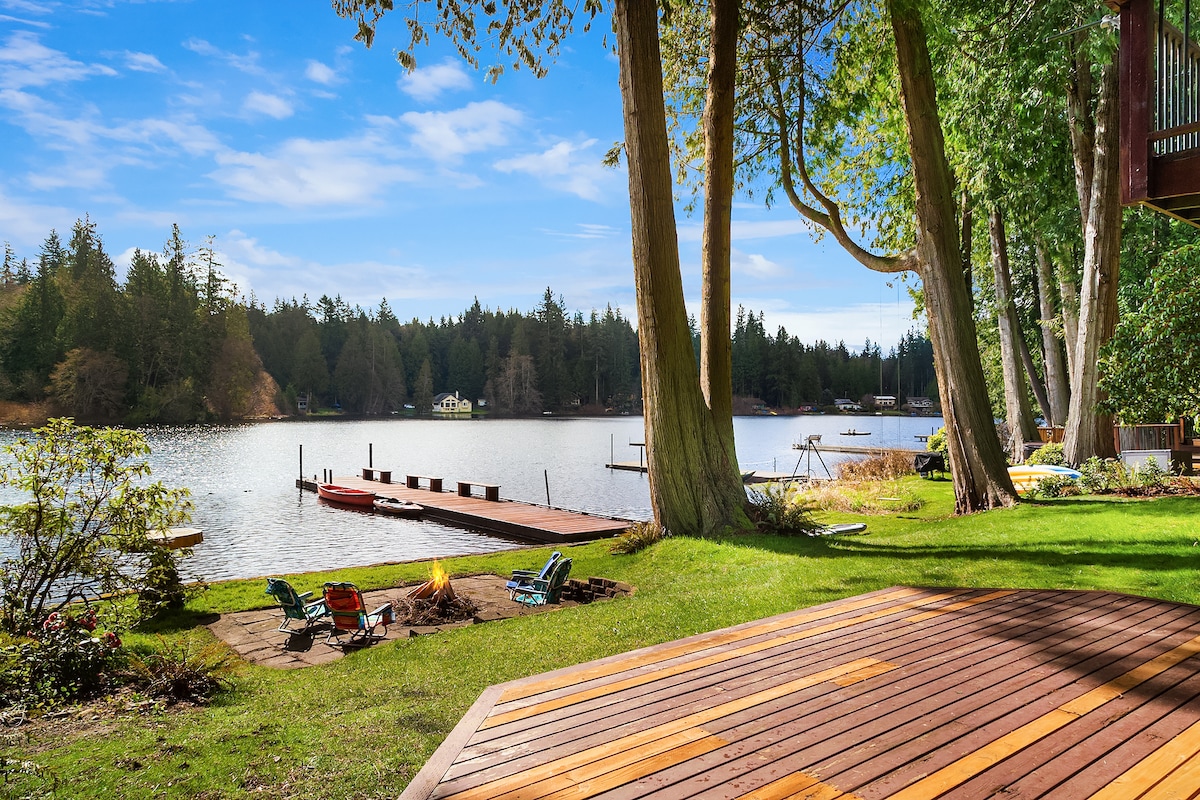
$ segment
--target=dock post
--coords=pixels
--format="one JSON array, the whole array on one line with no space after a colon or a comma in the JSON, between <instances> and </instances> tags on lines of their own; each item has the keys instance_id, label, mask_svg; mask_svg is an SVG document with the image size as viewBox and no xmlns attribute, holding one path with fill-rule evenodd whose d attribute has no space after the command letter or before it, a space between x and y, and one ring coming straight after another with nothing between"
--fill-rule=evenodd
<instances>
[{"instance_id":1,"label":"dock post","mask_svg":"<svg viewBox=\"0 0 1200 800\"><path fill-rule=\"evenodd\" d=\"M550 493L548 478L548 470L544 470L544 474L546 491L547 502L547 506L551 506Z\"/></svg>"},{"instance_id":2,"label":"dock post","mask_svg":"<svg viewBox=\"0 0 1200 800\"><path fill-rule=\"evenodd\" d=\"M299 478L302 483L304 478L303 457L303 446L301 443L299 446Z\"/></svg>"},{"instance_id":3,"label":"dock post","mask_svg":"<svg viewBox=\"0 0 1200 800\"><path fill-rule=\"evenodd\" d=\"M610 470L615 463L615 434L610 433Z\"/></svg>"},{"instance_id":4,"label":"dock post","mask_svg":"<svg viewBox=\"0 0 1200 800\"><path fill-rule=\"evenodd\" d=\"M368 459L368 468L373 468L373 443L369 443L368 448L369 446Z\"/></svg>"}]
</instances>

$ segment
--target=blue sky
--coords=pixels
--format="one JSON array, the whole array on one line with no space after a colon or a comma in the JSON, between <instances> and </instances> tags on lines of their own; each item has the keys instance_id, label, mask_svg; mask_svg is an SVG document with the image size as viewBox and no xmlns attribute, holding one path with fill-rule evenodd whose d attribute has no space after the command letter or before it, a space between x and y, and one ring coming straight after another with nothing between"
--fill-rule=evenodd
<instances>
[{"instance_id":1,"label":"blue sky","mask_svg":"<svg viewBox=\"0 0 1200 800\"><path fill-rule=\"evenodd\" d=\"M400 16L385 18L371 51L353 40L354 26L319 0L281 4L255 1L0 0L0 237L32 260L51 227L66 235L75 219L89 213L121 272L135 247L160 252L174 222L194 247L211 235L224 270L243 293L270 304L276 298L334 296L373 309L384 296L401 320L458 314L477 296L485 307L531 310L549 285L572 311L615 305L635 317L626 173L601 166L602 155L623 136L616 59L602 44L607 20L570 39L544 80L511 69L493 86L439 41L417 54L418 70L406 74L393 57L404 36ZM908 295L849 259L834 243L818 242L793 211L741 200L734 210L733 305L765 313L769 333L781 325L805 341L881 341L887 349L913 325ZM678 225L687 300L694 310L699 302L699 219L680 208ZM485 49L483 66L496 57Z\"/></svg>"}]
</instances>

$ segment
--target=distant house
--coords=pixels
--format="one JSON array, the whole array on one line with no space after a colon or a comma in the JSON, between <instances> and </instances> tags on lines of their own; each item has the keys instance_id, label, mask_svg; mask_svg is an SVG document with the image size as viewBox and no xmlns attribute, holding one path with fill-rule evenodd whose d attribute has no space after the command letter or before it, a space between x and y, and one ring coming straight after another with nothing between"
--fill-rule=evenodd
<instances>
[{"instance_id":1,"label":"distant house","mask_svg":"<svg viewBox=\"0 0 1200 800\"><path fill-rule=\"evenodd\" d=\"M861 411L863 406L859 403L849 399L843 398L834 399L834 404L838 411Z\"/></svg>"},{"instance_id":2,"label":"distant house","mask_svg":"<svg viewBox=\"0 0 1200 800\"><path fill-rule=\"evenodd\" d=\"M909 397L906 406L912 411L920 413L932 411L934 405L932 400L927 397Z\"/></svg>"},{"instance_id":3,"label":"distant house","mask_svg":"<svg viewBox=\"0 0 1200 800\"><path fill-rule=\"evenodd\" d=\"M434 397L432 411L436 414L470 414L472 410L472 404L470 400L460 397L457 391L453 394L447 393L442 393Z\"/></svg>"},{"instance_id":4,"label":"distant house","mask_svg":"<svg viewBox=\"0 0 1200 800\"><path fill-rule=\"evenodd\" d=\"M873 396L874 405L878 408L896 408L897 397L893 396L880 395L878 396Z\"/></svg>"},{"instance_id":5,"label":"distant house","mask_svg":"<svg viewBox=\"0 0 1200 800\"><path fill-rule=\"evenodd\" d=\"M309 396L306 392L305 394L297 395L296 402L296 409L299 414L306 414L309 410Z\"/></svg>"}]
</instances>

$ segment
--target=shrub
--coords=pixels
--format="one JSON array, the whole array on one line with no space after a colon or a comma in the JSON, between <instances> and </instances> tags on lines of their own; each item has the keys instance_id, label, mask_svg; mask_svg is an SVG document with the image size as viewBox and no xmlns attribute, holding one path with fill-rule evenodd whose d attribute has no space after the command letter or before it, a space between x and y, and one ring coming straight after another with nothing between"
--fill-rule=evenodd
<instances>
[{"instance_id":1,"label":"shrub","mask_svg":"<svg viewBox=\"0 0 1200 800\"><path fill-rule=\"evenodd\" d=\"M1062 466L1066 464L1064 451L1062 443L1047 443L1035 451L1026 459L1026 463L1032 465L1041 465Z\"/></svg>"},{"instance_id":2,"label":"shrub","mask_svg":"<svg viewBox=\"0 0 1200 800\"><path fill-rule=\"evenodd\" d=\"M1080 483L1085 490L1096 494L1111 493L1136 496L1156 493L1174 486L1171 474L1158 463L1157 459L1151 456L1142 465L1129 468L1121 461L1114 459L1089 458L1080 468L1082 475Z\"/></svg>"},{"instance_id":3,"label":"shrub","mask_svg":"<svg viewBox=\"0 0 1200 800\"><path fill-rule=\"evenodd\" d=\"M1112 474L1112 466L1118 462L1107 460L1092 455L1080 467L1081 476L1079 482L1084 491L1091 493L1102 493L1108 490Z\"/></svg>"},{"instance_id":4,"label":"shrub","mask_svg":"<svg viewBox=\"0 0 1200 800\"><path fill-rule=\"evenodd\" d=\"M651 521L633 523L621 534L614 539L609 551L616 554L633 554L669 536L668 530Z\"/></svg>"},{"instance_id":5,"label":"shrub","mask_svg":"<svg viewBox=\"0 0 1200 800\"><path fill-rule=\"evenodd\" d=\"M129 661L129 676L148 696L166 699L171 702L188 701L196 703L205 703L218 692L233 685L229 675L233 669L234 659L232 652L223 644L215 643L199 646L193 640L183 639L168 644L160 635L158 648L146 655L133 654Z\"/></svg>"},{"instance_id":6,"label":"shrub","mask_svg":"<svg viewBox=\"0 0 1200 800\"><path fill-rule=\"evenodd\" d=\"M873 456L863 460L842 462L838 468L839 478L852 481L863 480L891 480L915 473L911 452L892 451L877 456Z\"/></svg>"},{"instance_id":7,"label":"shrub","mask_svg":"<svg viewBox=\"0 0 1200 800\"><path fill-rule=\"evenodd\" d=\"M1030 491L1030 495L1051 498L1082 495L1082 489L1078 481L1066 475L1050 475L1041 479Z\"/></svg>"},{"instance_id":8,"label":"shrub","mask_svg":"<svg viewBox=\"0 0 1200 800\"><path fill-rule=\"evenodd\" d=\"M928 438L926 445L927 451L942 453L944 456L948 456L948 446L946 430L944 425Z\"/></svg>"},{"instance_id":9,"label":"shrub","mask_svg":"<svg viewBox=\"0 0 1200 800\"><path fill-rule=\"evenodd\" d=\"M125 660L120 640L113 632L97 633L97 614L90 608L77 616L67 613L52 613L38 626L19 637L12 637L0 649L0 705L53 706L64 702L96 696L116 685Z\"/></svg>"},{"instance_id":10,"label":"shrub","mask_svg":"<svg viewBox=\"0 0 1200 800\"><path fill-rule=\"evenodd\" d=\"M0 627L14 635L40 625L52 612L62 613L79 601L95 603L98 597L118 598L144 588L149 568L179 559L187 551L163 551L148 539L148 532L167 528L186 519L190 508L186 490L169 489L157 482L149 483L150 468L144 458L150 451L142 435L134 431L76 426L71 419L52 419L31 438L22 437L5 449L6 463L0 471L0 484L25 496L27 503L0 507L0 598ZM112 602L107 606L114 615L132 604Z\"/></svg>"},{"instance_id":11,"label":"shrub","mask_svg":"<svg viewBox=\"0 0 1200 800\"><path fill-rule=\"evenodd\" d=\"M750 505L750 516L760 531L781 535L803 535L817 529L819 525L811 518L810 507L795 484L785 485L775 483L767 485L765 489L753 489L749 495Z\"/></svg>"}]
</instances>

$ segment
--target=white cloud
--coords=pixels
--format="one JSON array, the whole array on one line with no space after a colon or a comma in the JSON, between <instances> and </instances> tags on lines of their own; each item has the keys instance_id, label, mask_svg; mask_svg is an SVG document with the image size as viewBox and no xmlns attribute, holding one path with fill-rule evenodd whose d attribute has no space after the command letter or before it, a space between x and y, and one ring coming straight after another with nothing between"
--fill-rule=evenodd
<instances>
[{"instance_id":1,"label":"white cloud","mask_svg":"<svg viewBox=\"0 0 1200 800\"><path fill-rule=\"evenodd\" d=\"M398 89L421 102L430 102L436 99L442 92L450 90L460 90L470 88L471 79L460 62L452 59L447 59L440 64L425 68L419 68L402 76L397 82Z\"/></svg>"},{"instance_id":2,"label":"white cloud","mask_svg":"<svg viewBox=\"0 0 1200 800\"><path fill-rule=\"evenodd\" d=\"M264 115L279 120L288 118L294 114L294 110L291 104L285 99L276 95L264 93L257 91L253 91L243 100L242 111L248 115Z\"/></svg>"},{"instance_id":3,"label":"white cloud","mask_svg":"<svg viewBox=\"0 0 1200 800\"><path fill-rule=\"evenodd\" d=\"M921 328L924 323L911 319L912 303L906 303L899 314L895 304L860 304L837 308L832 307L797 310L790 304L776 298L738 298L733 301L735 308L739 303L749 309L762 310L764 317L764 325L771 334L780 326L785 327L789 335L795 336L802 342L811 343L822 340L831 343L843 341L851 348L860 348L867 338L887 349L898 342L909 330Z\"/></svg>"},{"instance_id":4,"label":"white cloud","mask_svg":"<svg viewBox=\"0 0 1200 800\"><path fill-rule=\"evenodd\" d=\"M589 200L598 200L602 197L601 186L614 180L614 173L602 164L599 156L592 154L580 157L596 143L595 138L576 145L566 142L560 142L542 152L497 161L493 167L504 173L521 172L533 176L552 188L570 193Z\"/></svg>"},{"instance_id":5,"label":"white cloud","mask_svg":"<svg viewBox=\"0 0 1200 800\"><path fill-rule=\"evenodd\" d=\"M0 3L5 9L32 14L44 14L53 13L53 8L48 6L48 4L34 0L3 0Z\"/></svg>"},{"instance_id":6,"label":"white cloud","mask_svg":"<svg viewBox=\"0 0 1200 800\"><path fill-rule=\"evenodd\" d=\"M49 29L53 27L50 23L44 21L21 18L3 14L0 14L0 22L7 22L26 25L43 29Z\"/></svg>"},{"instance_id":7,"label":"white cloud","mask_svg":"<svg viewBox=\"0 0 1200 800\"><path fill-rule=\"evenodd\" d=\"M748 254L735 250L731 254L731 267L732 271L761 279L779 277L786 274L785 268L760 254Z\"/></svg>"},{"instance_id":8,"label":"white cloud","mask_svg":"<svg viewBox=\"0 0 1200 800\"><path fill-rule=\"evenodd\" d=\"M335 70L322 62L309 59L305 71L305 76L312 81L327 86L332 85L338 82L338 76Z\"/></svg>"},{"instance_id":9,"label":"white cloud","mask_svg":"<svg viewBox=\"0 0 1200 800\"><path fill-rule=\"evenodd\" d=\"M777 238L810 233L811 225L803 219L797 218L793 220L767 220L755 221L733 220L731 224L731 236L733 241L740 241ZM681 242L700 242L702 237L702 226L698 224L679 225L678 235Z\"/></svg>"},{"instance_id":10,"label":"white cloud","mask_svg":"<svg viewBox=\"0 0 1200 800\"><path fill-rule=\"evenodd\" d=\"M9 197L0 187L0 231L4 231L3 238L19 249L17 257L29 257L31 264L36 260L34 249L43 242L51 229L56 228L61 232L69 230L72 222L75 218L75 212L63 207L36 204L25 198Z\"/></svg>"},{"instance_id":11,"label":"white cloud","mask_svg":"<svg viewBox=\"0 0 1200 800\"><path fill-rule=\"evenodd\" d=\"M159 60L156 56L148 53L126 51L124 54L127 68L134 71L147 72L162 72L166 71L166 67Z\"/></svg>"},{"instance_id":12,"label":"white cloud","mask_svg":"<svg viewBox=\"0 0 1200 800\"><path fill-rule=\"evenodd\" d=\"M116 71L105 65L87 64L71 59L65 54L42 45L37 34L26 31L17 31L12 34L0 48L0 89L11 90L20 90L27 87L37 87L83 80L94 75L116 76Z\"/></svg>"},{"instance_id":13,"label":"white cloud","mask_svg":"<svg viewBox=\"0 0 1200 800\"><path fill-rule=\"evenodd\" d=\"M238 70L253 75L260 76L265 74L265 70L258 64L259 54L254 51L249 51L243 55L236 54L221 49L204 40L193 37L181 43L184 48L201 55L223 61Z\"/></svg>"},{"instance_id":14,"label":"white cloud","mask_svg":"<svg viewBox=\"0 0 1200 800\"><path fill-rule=\"evenodd\" d=\"M414 172L388 160L392 155L386 141L374 130L352 139L331 140L289 139L269 154L227 151L217 154L218 169L208 174L211 179L226 187L234 197L254 202L273 203L291 207L330 205L361 205L373 200L390 185L415 180Z\"/></svg>"},{"instance_id":15,"label":"white cloud","mask_svg":"<svg viewBox=\"0 0 1200 800\"><path fill-rule=\"evenodd\" d=\"M499 146L507 143L511 129L523 121L521 112L499 101L472 102L461 109L445 112L409 112L402 115L399 120L413 129L410 141L437 161L455 161L467 154Z\"/></svg>"},{"instance_id":16,"label":"white cloud","mask_svg":"<svg viewBox=\"0 0 1200 800\"><path fill-rule=\"evenodd\" d=\"M576 232L565 232L543 229L544 232L552 236L558 237L590 240L597 239L609 239L621 232L612 226L601 224L578 223Z\"/></svg>"}]
</instances>

